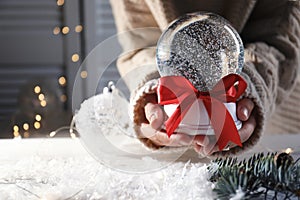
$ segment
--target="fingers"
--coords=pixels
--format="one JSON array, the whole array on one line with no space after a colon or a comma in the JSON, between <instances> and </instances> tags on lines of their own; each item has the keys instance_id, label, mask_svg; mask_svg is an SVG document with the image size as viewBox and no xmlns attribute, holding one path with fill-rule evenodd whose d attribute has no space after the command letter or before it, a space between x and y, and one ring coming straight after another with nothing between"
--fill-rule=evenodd
<instances>
[{"instance_id":1,"label":"fingers","mask_svg":"<svg viewBox=\"0 0 300 200\"><path fill-rule=\"evenodd\" d=\"M143 123L141 125L141 131L144 137L149 138L151 141L160 146L186 146L192 143L193 139L194 138L190 136L185 134L180 133L172 134L170 137L164 132L159 131L161 127L166 119L166 115L160 106L156 104L151 103L147 103L145 107L145 114L146 118L149 122L149 124Z\"/></svg>"},{"instance_id":2,"label":"fingers","mask_svg":"<svg viewBox=\"0 0 300 200\"><path fill-rule=\"evenodd\" d=\"M251 115L249 119L245 122L244 122L242 127L239 131L240 136L242 143L248 140L254 131L254 130L256 126L256 121L254 115Z\"/></svg>"},{"instance_id":3,"label":"fingers","mask_svg":"<svg viewBox=\"0 0 300 200\"><path fill-rule=\"evenodd\" d=\"M179 133L173 134L169 137L165 132L157 131L157 130L152 128L150 124L147 124L143 123L141 127L141 130L143 134L145 137L150 139L151 141L160 146L171 146L175 147L182 146L187 146L191 144L193 140L193 137L185 134Z\"/></svg>"},{"instance_id":4,"label":"fingers","mask_svg":"<svg viewBox=\"0 0 300 200\"><path fill-rule=\"evenodd\" d=\"M215 152L219 150L215 136L197 135L194 139L194 149L196 152L202 156L206 156L210 155Z\"/></svg>"},{"instance_id":5,"label":"fingers","mask_svg":"<svg viewBox=\"0 0 300 200\"><path fill-rule=\"evenodd\" d=\"M208 156L215 152L219 151L219 150L216 139L214 136L211 136L199 135L195 137L194 142L194 150L198 153L203 156ZM239 133L242 143L246 142L251 136L255 129L256 125L256 121L254 115L253 116L252 114L246 122L243 122L243 126L242 127L239 131ZM228 145L229 149L234 147L237 145L233 143L229 143ZM225 150L226 149L222 150L225 151Z\"/></svg>"},{"instance_id":6,"label":"fingers","mask_svg":"<svg viewBox=\"0 0 300 200\"><path fill-rule=\"evenodd\" d=\"M187 146L191 144L193 140L193 138L195 137L191 136L181 133L175 133L177 134L172 134L169 139L170 141L169 146ZM166 133L164 133L162 134L166 135Z\"/></svg>"},{"instance_id":7,"label":"fingers","mask_svg":"<svg viewBox=\"0 0 300 200\"><path fill-rule=\"evenodd\" d=\"M157 130L152 128L150 124L142 123L140 129L143 136L142 137L146 138L150 138L154 137L157 131Z\"/></svg>"},{"instance_id":8,"label":"fingers","mask_svg":"<svg viewBox=\"0 0 300 200\"><path fill-rule=\"evenodd\" d=\"M206 138L208 136L204 135L196 135L194 139L194 143L195 143L199 146L203 146L207 145L208 141Z\"/></svg>"},{"instance_id":9,"label":"fingers","mask_svg":"<svg viewBox=\"0 0 300 200\"><path fill-rule=\"evenodd\" d=\"M242 127L239 131L240 138L242 143L246 142L251 136L253 133L255 129L256 125L256 121L254 115L251 115L247 121L245 122L243 122L243 126ZM226 149L229 150L230 149L236 146L237 145L233 143L229 143ZM215 147L210 153L210 154L217 151ZM225 149L223 150L224 152L225 150Z\"/></svg>"},{"instance_id":10,"label":"fingers","mask_svg":"<svg viewBox=\"0 0 300 200\"><path fill-rule=\"evenodd\" d=\"M160 106L152 103L148 103L145 107L145 115L150 124L142 124L141 129L142 134L147 138L148 138L156 144L160 146L183 146L191 144L192 141L194 145L194 150L200 154L207 156L219 150L217 143L216 138L213 136L198 135L195 137L180 133L170 135L170 137L164 132L159 131L164 122L166 118L166 115ZM239 132L242 143L248 140L252 134L256 126L256 123L254 115L251 115L254 107L254 103L249 99L246 98L241 100L237 103L237 115L240 120L243 121L243 125ZM229 147L231 148L235 146L235 144L230 144Z\"/></svg>"},{"instance_id":11,"label":"fingers","mask_svg":"<svg viewBox=\"0 0 300 200\"><path fill-rule=\"evenodd\" d=\"M246 142L250 137L254 131L254 130L256 126L256 121L252 111L253 111L255 105L254 105L253 101L247 98L244 98L237 103L237 116L242 122L243 120L243 125L241 129L239 131L240 138L242 143ZM219 151L219 149L215 137L208 137L209 142L205 142L205 140L204 139L202 143L198 141L194 147L195 151L196 151L205 156L210 155L215 152ZM229 143L227 147L230 147L227 150L236 146L237 145L233 143ZM227 149L223 149L224 152Z\"/></svg>"},{"instance_id":12,"label":"fingers","mask_svg":"<svg viewBox=\"0 0 300 200\"><path fill-rule=\"evenodd\" d=\"M247 98L245 98L241 100L237 103L237 117L242 121L247 121L251 115L253 109L255 105L254 105L253 101Z\"/></svg>"},{"instance_id":13,"label":"fingers","mask_svg":"<svg viewBox=\"0 0 300 200\"><path fill-rule=\"evenodd\" d=\"M153 129L159 129L162 125L164 122L164 117L165 119L164 113L159 105L151 103L147 103L145 107L145 113L146 117L149 122L149 123Z\"/></svg>"}]
</instances>

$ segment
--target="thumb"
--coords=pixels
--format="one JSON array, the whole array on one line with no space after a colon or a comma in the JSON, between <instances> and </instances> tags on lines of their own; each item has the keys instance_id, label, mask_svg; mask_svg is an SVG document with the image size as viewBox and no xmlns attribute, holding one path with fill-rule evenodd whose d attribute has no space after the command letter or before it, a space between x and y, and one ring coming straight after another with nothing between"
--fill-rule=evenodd
<instances>
[{"instance_id":1,"label":"thumb","mask_svg":"<svg viewBox=\"0 0 300 200\"><path fill-rule=\"evenodd\" d=\"M247 121L249 118L254 107L254 105L253 101L247 98L243 98L245 99L240 100L237 105L237 114L238 118L242 121Z\"/></svg>"},{"instance_id":2,"label":"thumb","mask_svg":"<svg viewBox=\"0 0 300 200\"><path fill-rule=\"evenodd\" d=\"M146 118L149 122L149 123L153 129L158 129L163 125L164 119L164 114L161 107L159 105L151 103L147 103L145 107L145 112Z\"/></svg>"}]
</instances>

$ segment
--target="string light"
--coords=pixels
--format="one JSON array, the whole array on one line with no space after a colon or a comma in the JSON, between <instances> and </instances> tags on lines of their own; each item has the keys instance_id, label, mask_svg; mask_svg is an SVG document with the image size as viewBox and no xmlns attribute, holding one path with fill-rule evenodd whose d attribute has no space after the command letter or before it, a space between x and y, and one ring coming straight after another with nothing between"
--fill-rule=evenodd
<instances>
[{"instance_id":1,"label":"string light","mask_svg":"<svg viewBox=\"0 0 300 200\"><path fill-rule=\"evenodd\" d=\"M16 132L18 132L19 131L19 127L16 125L13 126L13 131Z\"/></svg>"},{"instance_id":2,"label":"string light","mask_svg":"<svg viewBox=\"0 0 300 200\"><path fill-rule=\"evenodd\" d=\"M26 131L30 130L29 129L29 124L28 123L24 123L23 125L23 129Z\"/></svg>"},{"instance_id":3,"label":"string light","mask_svg":"<svg viewBox=\"0 0 300 200\"><path fill-rule=\"evenodd\" d=\"M76 137L76 134L74 133L70 133L70 137L73 139L77 138Z\"/></svg>"},{"instance_id":4,"label":"string light","mask_svg":"<svg viewBox=\"0 0 300 200\"><path fill-rule=\"evenodd\" d=\"M45 100L42 100L40 103L40 104L42 107L46 107L47 103Z\"/></svg>"},{"instance_id":5,"label":"string light","mask_svg":"<svg viewBox=\"0 0 300 200\"><path fill-rule=\"evenodd\" d=\"M24 138L28 138L30 136L29 132L25 131L27 132L24 132Z\"/></svg>"},{"instance_id":6,"label":"string light","mask_svg":"<svg viewBox=\"0 0 300 200\"><path fill-rule=\"evenodd\" d=\"M75 28L75 32L80 33L83 29L82 25L77 25Z\"/></svg>"},{"instance_id":7,"label":"string light","mask_svg":"<svg viewBox=\"0 0 300 200\"><path fill-rule=\"evenodd\" d=\"M29 130L33 128L38 129L42 128L41 123L42 118L41 114L36 114L34 118L36 120L35 121L32 125L27 122L20 123L20 128L17 124L13 126L13 133L14 137L19 137L24 135L25 139L26 138L30 136ZM33 88L33 92L38 95L37 96L40 101L40 106L45 107L47 106L47 102L45 98L45 94L41 93L42 91L41 87L39 85L35 85ZM51 26L53 35L56 35L63 34L65 35L71 32L70 28L72 28L67 26L60 27L62 26L54 26L56 27L52 27ZM61 86L66 86L67 82L65 77L61 76L62 77L59 77L58 81ZM81 59L80 58L79 54L75 53L72 56L72 60L74 63L79 61ZM79 24L80 25L76 25L74 30L78 33L82 32L83 28L83 26ZM56 2L57 6L64 6L65 2L65 0L57 0ZM64 94L60 96L60 100L63 102L67 102L67 95ZM20 129L24 130L24 134L23 131L20 135Z\"/></svg>"},{"instance_id":8,"label":"string light","mask_svg":"<svg viewBox=\"0 0 300 200\"><path fill-rule=\"evenodd\" d=\"M59 84L62 86L66 84L66 78L62 76L58 79Z\"/></svg>"},{"instance_id":9,"label":"string light","mask_svg":"<svg viewBox=\"0 0 300 200\"><path fill-rule=\"evenodd\" d=\"M56 35L58 35L59 34L61 30L60 31L60 27L55 27L53 30L53 34Z\"/></svg>"},{"instance_id":10,"label":"string light","mask_svg":"<svg viewBox=\"0 0 300 200\"><path fill-rule=\"evenodd\" d=\"M78 62L80 58L78 54L77 55L76 53L72 55L72 61L74 62Z\"/></svg>"},{"instance_id":11,"label":"string light","mask_svg":"<svg viewBox=\"0 0 300 200\"><path fill-rule=\"evenodd\" d=\"M57 5L59 6L63 6L64 4L64 0L57 0Z\"/></svg>"},{"instance_id":12,"label":"string light","mask_svg":"<svg viewBox=\"0 0 300 200\"><path fill-rule=\"evenodd\" d=\"M14 132L13 134L15 138L19 137L20 136L19 132Z\"/></svg>"},{"instance_id":13,"label":"string light","mask_svg":"<svg viewBox=\"0 0 300 200\"><path fill-rule=\"evenodd\" d=\"M88 75L87 71L82 71L80 74L81 78L85 79L85 77L86 79Z\"/></svg>"},{"instance_id":14,"label":"string light","mask_svg":"<svg viewBox=\"0 0 300 200\"><path fill-rule=\"evenodd\" d=\"M36 114L35 119L37 121L41 121L42 117L40 116L42 115Z\"/></svg>"},{"instance_id":15,"label":"string light","mask_svg":"<svg viewBox=\"0 0 300 200\"><path fill-rule=\"evenodd\" d=\"M45 95L41 93L40 95L39 93L38 99L41 101L45 99Z\"/></svg>"},{"instance_id":16,"label":"string light","mask_svg":"<svg viewBox=\"0 0 300 200\"><path fill-rule=\"evenodd\" d=\"M54 137L56 135L56 131L51 131L53 132L50 132L49 136L52 137Z\"/></svg>"},{"instance_id":17,"label":"string light","mask_svg":"<svg viewBox=\"0 0 300 200\"><path fill-rule=\"evenodd\" d=\"M19 137L20 133L19 135L19 127L16 125L14 125L13 128L13 133L14 137Z\"/></svg>"},{"instance_id":18,"label":"string light","mask_svg":"<svg viewBox=\"0 0 300 200\"><path fill-rule=\"evenodd\" d=\"M34 128L36 129L40 129L41 125L40 122L34 122Z\"/></svg>"},{"instance_id":19,"label":"string light","mask_svg":"<svg viewBox=\"0 0 300 200\"><path fill-rule=\"evenodd\" d=\"M284 152L288 154L292 153L293 151L293 149L291 148L287 148L287 150L286 148Z\"/></svg>"},{"instance_id":20,"label":"string light","mask_svg":"<svg viewBox=\"0 0 300 200\"><path fill-rule=\"evenodd\" d=\"M69 27L66 26L62 28L62 33L64 34L68 34L70 30Z\"/></svg>"},{"instance_id":21,"label":"string light","mask_svg":"<svg viewBox=\"0 0 300 200\"><path fill-rule=\"evenodd\" d=\"M60 100L63 102L66 102L67 100L67 96L64 94L60 96Z\"/></svg>"},{"instance_id":22,"label":"string light","mask_svg":"<svg viewBox=\"0 0 300 200\"><path fill-rule=\"evenodd\" d=\"M41 90L40 86L35 86L34 88L34 92L37 94L41 92Z\"/></svg>"}]
</instances>

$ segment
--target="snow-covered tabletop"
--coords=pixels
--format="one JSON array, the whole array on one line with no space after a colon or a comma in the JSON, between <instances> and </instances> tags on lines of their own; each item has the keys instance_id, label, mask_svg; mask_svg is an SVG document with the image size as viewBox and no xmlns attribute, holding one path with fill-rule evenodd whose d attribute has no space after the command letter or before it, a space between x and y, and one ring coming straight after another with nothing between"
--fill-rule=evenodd
<instances>
[{"instance_id":1,"label":"snow-covered tabletop","mask_svg":"<svg viewBox=\"0 0 300 200\"><path fill-rule=\"evenodd\" d=\"M80 139L60 138L54 138L50 139L26 139L0 140L0 199L91 199L213 199L212 190L212 184L207 181L206 163L187 161L181 160L154 172L139 174L119 172L101 164L92 157L85 149L82 145ZM280 150L289 147L299 151L300 135L277 135L273 136L265 136L257 147L244 155L246 156L262 150Z\"/></svg>"},{"instance_id":2,"label":"snow-covered tabletop","mask_svg":"<svg viewBox=\"0 0 300 200\"><path fill-rule=\"evenodd\" d=\"M198 194L203 194L202 199L211 199L211 184L206 181L206 168L201 163L197 164L193 164L180 162L176 163L172 166L153 173L143 174L131 174L119 172L102 165L89 155L83 147L78 139L56 138L52 139L28 139L6 140L0 140L0 199L106 199L172 199L173 195L177 192L176 199L181 195L187 197L183 191L187 191L193 187L193 190L188 192L191 199L195 199Z\"/></svg>"},{"instance_id":3,"label":"snow-covered tabletop","mask_svg":"<svg viewBox=\"0 0 300 200\"><path fill-rule=\"evenodd\" d=\"M104 93L90 98L82 103L80 108L74 117L77 130L80 134L80 138L51 138L0 140L0 200L45 199L87 199L91 200L132 199L136 200L145 199L194 199L213 199L212 184L208 180L207 168L210 160L201 158L191 149L185 149L181 151L150 151L143 147L135 137L127 112L128 102L119 95L115 96L110 93ZM289 135L267 135L263 137L255 148L245 153L243 157L251 156L254 152L269 151L281 151L289 147L299 152L300 146L300 135Z\"/></svg>"}]
</instances>

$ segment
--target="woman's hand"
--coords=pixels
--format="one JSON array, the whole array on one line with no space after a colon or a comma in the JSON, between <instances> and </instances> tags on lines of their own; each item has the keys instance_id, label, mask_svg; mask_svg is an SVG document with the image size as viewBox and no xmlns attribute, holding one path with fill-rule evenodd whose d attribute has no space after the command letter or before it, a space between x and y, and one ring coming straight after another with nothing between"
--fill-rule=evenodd
<instances>
[{"instance_id":1,"label":"woman's hand","mask_svg":"<svg viewBox=\"0 0 300 200\"><path fill-rule=\"evenodd\" d=\"M141 126L141 131L144 137L148 138L154 143L159 146L174 146L172 147L187 146L193 144L196 152L203 155L207 156L215 152L219 151L218 147L216 144L216 140L214 136L207 136L203 135L191 136L181 133L172 134L169 138L165 132L160 131L163 124L166 120L167 116L161 107L161 106L154 103L147 103L145 107L145 115L150 124L144 122ZM237 117L243 122L243 126L239 131L242 143L249 139L253 132L256 126L255 118L253 113L254 103L249 99L245 98L237 102ZM235 146L234 144L229 144L229 149Z\"/></svg>"},{"instance_id":2,"label":"woman's hand","mask_svg":"<svg viewBox=\"0 0 300 200\"><path fill-rule=\"evenodd\" d=\"M146 117L149 122L149 124L143 123L141 126L141 131L146 138L148 138L154 143L159 146L172 146L174 147L187 146L191 144L193 140L193 137L185 134L180 133L172 134L169 138L166 132L162 132L160 131L163 124L166 121L167 117L165 113L162 109L158 104L148 103L147 103L145 107L145 113Z\"/></svg>"},{"instance_id":3,"label":"woman's hand","mask_svg":"<svg viewBox=\"0 0 300 200\"><path fill-rule=\"evenodd\" d=\"M242 143L243 143L249 139L253 132L256 126L256 122L254 114L253 115L254 104L250 99L246 98L244 98L237 102L237 116L239 120L243 123L242 127L239 131L239 133ZM194 138L194 147L195 151L201 154L206 156L218 151L220 150L216 144L216 140L215 137L211 136L207 136L199 135ZM236 146L235 144L229 144L226 149Z\"/></svg>"}]
</instances>

